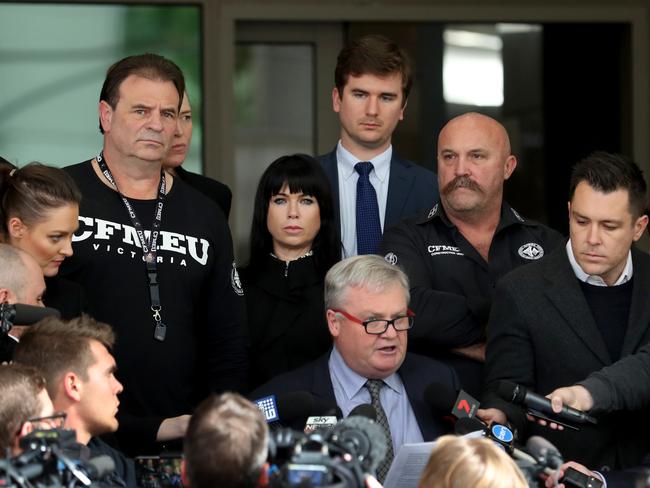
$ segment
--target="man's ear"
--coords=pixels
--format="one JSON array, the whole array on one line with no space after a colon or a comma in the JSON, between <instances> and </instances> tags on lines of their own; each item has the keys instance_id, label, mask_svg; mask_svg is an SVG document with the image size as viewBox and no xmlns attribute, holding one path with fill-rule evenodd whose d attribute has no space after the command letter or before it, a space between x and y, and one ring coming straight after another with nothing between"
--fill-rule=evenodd
<instances>
[{"instance_id":1,"label":"man's ear","mask_svg":"<svg viewBox=\"0 0 650 488\"><path fill-rule=\"evenodd\" d=\"M333 111L337 113L340 111L341 99L341 95L342 95L339 91L337 87L334 87L332 93L332 103Z\"/></svg>"},{"instance_id":2,"label":"man's ear","mask_svg":"<svg viewBox=\"0 0 650 488\"><path fill-rule=\"evenodd\" d=\"M506 160L505 164L504 173L504 180L507 180L511 176L515 169L517 165L517 160L515 156L513 155L509 155Z\"/></svg>"},{"instance_id":3,"label":"man's ear","mask_svg":"<svg viewBox=\"0 0 650 488\"><path fill-rule=\"evenodd\" d=\"M326 313L326 317L330 334L334 338L338 337L340 330L340 321L337 313L330 309L328 309Z\"/></svg>"},{"instance_id":4,"label":"man's ear","mask_svg":"<svg viewBox=\"0 0 650 488\"><path fill-rule=\"evenodd\" d=\"M109 132L111 127L113 111L113 108L105 100L100 101L98 109L100 122L104 132Z\"/></svg>"},{"instance_id":5,"label":"man's ear","mask_svg":"<svg viewBox=\"0 0 650 488\"><path fill-rule=\"evenodd\" d=\"M64 374L62 382L62 388L64 396L78 403L81 399L83 394L83 384L79 377L78 377L76 373L70 371Z\"/></svg>"},{"instance_id":6,"label":"man's ear","mask_svg":"<svg viewBox=\"0 0 650 488\"><path fill-rule=\"evenodd\" d=\"M0 288L0 304L5 303L12 301L13 300L10 300L13 294L12 293L8 288Z\"/></svg>"}]
</instances>

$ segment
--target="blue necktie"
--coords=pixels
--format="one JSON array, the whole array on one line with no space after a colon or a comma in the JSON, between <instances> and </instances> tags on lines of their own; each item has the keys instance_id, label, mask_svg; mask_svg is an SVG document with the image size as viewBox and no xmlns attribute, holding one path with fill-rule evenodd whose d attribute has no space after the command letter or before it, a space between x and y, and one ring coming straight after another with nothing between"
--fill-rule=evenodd
<instances>
[{"instance_id":1,"label":"blue necktie","mask_svg":"<svg viewBox=\"0 0 650 488\"><path fill-rule=\"evenodd\" d=\"M369 179L369 174L375 167L369 162L360 162L355 165L355 170L360 174L357 183L356 208L357 255L360 255L377 253L379 245L382 235L377 198L376 192Z\"/></svg>"}]
</instances>

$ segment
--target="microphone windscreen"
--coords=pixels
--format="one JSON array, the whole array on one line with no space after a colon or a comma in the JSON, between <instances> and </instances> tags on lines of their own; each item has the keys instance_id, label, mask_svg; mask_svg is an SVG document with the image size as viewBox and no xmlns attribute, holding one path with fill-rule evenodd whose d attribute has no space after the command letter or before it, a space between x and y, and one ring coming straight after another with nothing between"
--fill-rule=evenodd
<instances>
[{"instance_id":1,"label":"microphone windscreen","mask_svg":"<svg viewBox=\"0 0 650 488\"><path fill-rule=\"evenodd\" d=\"M376 421L376 413L375 409L372 405L368 404L361 404L357 406L350 412L348 417L359 416L367 418L371 420Z\"/></svg>"},{"instance_id":2,"label":"microphone windscreen","mask_svg":"<svg viewBox=\"0 0 650 488\"><path fill-rule=\"evenodd\" d=\"M497 388L497 394L503 399L510 402L514 401L517 390L518 385L511 381L507 380L499 380Z\"/></svg>"},{"instance_id":3,"label":"microphone windscreen","mask_svg":"<svg viewBox=\"0 0 650 488\"><path fill-rule=\"evenodd\" d=\"M342 447L356 458L362 460L361 465L364 472L371 473L375 472L380 462L383 461L388 450L388 442L392 443L392 439L388 439L380 426L372 420L361 416L350 416L339 422L331 431L328 440Z\"/></svg>"},{"instance_id":4,"label":"microphone windscreen","mask_svg":"<svg viewBox=\"0 0 650 488\"><path fill-rule=\"evenodd\" d=\"M86 467L89 477L94 480L98 480L111 473L115 470L115 462L110 456L106 455L99 455L101 456L94 457L88 460L86 464Z\"/></svg>"},{"instance_id":5,"label":"microphone windscreen","mask_svg":"<svg viewBox=\"0 0 650 488\"><path fill-rule=\"evenodd\" d=\"M448 385L436 382L433 382L427 386L423 393L423 399L433 412L441 416L449 415L453 411L459 392L455 390Z\"/></svg>"},{"instance_id":6,"label":"microphone windscreen","mask_svg":"<svg viewBox=\"0 0 650 488\"><path fill-rule=\"evenodd\" d=\"M540 436L531 436L526 443L526 449L532 456L538 460L540 459L544 459L546 465L554 469L558 469L563 463L562 457L558 449L550 442L546 439Z\"/></svg>"},{"instance_id":7,"label":"microphone windscreen","mask_svg":"<svg viewBox=\"0 0 650 488\"><path fill-rule=\"evenodd\" d=\"M464 435L472 432L481 431L485 431L486 425L476 417L462 417L457 420L454 428L455 434L460 435Z\"/></svg>"},{"instance_id":8,"label":"microphone windscreen","mask_svg":"<svg viewBox=\"0 0 650 488\"><path fill-rule=\"evenodd\" d=\"M54 308L46 307L41 307L16 303L13 306L15 311L15 315L12 322L16 325L32 325L47 317L52 316L60 319L60 312Z\"/></svg>"},{"instance_id":9,"label":"microphone windscreen","mask_svg":"<svg viewBox=\"0 0 650 488\"><path fill-rule=\"evenodd\" d=\"M295 392L283 393L276 395L276 403L279 417L282 423L286 424L298 420L302 423L313 413L315 406L315 398L309 391L296 391Z\"/></svg>"}]
</instances>

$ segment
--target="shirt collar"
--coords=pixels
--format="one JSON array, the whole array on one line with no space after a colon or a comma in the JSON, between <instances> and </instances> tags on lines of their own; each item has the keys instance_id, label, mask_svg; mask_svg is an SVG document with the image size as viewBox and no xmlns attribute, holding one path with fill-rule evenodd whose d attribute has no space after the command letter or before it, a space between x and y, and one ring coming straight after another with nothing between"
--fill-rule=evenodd
<instances>
[{"instance_id":1,"label":"shirt collar","mask_svg":"<svg viewBox=\"0 0 650 488\"><path fill-rule=\"evenodd\" d=\"M590 275L585 272L578 263L574 255L571 244L571 240L569 239L566 245L566 249L568 258L575 275L580 281L597 286L607 286L604 280L599 275ZM626 265L618 279L612 286L617 286L626 283L632 279L633 271L633 264L631 255L631 251L628 251L628 255Z\"/></svg>"},{"instance_id":2,"label":"shirt collar","mask_svg":"<svg viewBox=\"0 0 650 488\"><path fill-rule=\"evenodd\" d=\"M367 378L360 375L348 367L335 345L334 345L329 360L331 369L340 382L347 398L350 399L362 389L367 381ZM400 386L401 383L396 373L392 373L389 377L383 379L384 383L398 394L401 394L402 390Z\"/></svg>"},{"instance_id":3,"label":"shirt collar","mask_svg":"<svg viewBox=\"0 0 650 488\"><path fill-rule=\"evenodd\" d=\"M367 160L362 160L353 155L351 152L344 148L339 139L336 150L336 154L339 174L346 180L357 173L354 167L358 162ZM369 160L373 165L375 174L382 183L389 177L390 163L392 156L392 144L385 151Z\"/></svg>"},{"instance_id":4,"label":"shirt collar","mask_svg":"<svg viewBox=\"0 0 650 488\"><path fill-rule=\"evenodd\" d=\"M497 232L505 227L516 224L530 225L528 221L519 214L504 201L503 201L501 207L499 225L498 223ZM448 217L441 202L439 200L430 211L426 217L422 219L419 223L424 223L436 219L440 219L443 223L449 227L455 227Z\"/></svg>"}]
</instances>

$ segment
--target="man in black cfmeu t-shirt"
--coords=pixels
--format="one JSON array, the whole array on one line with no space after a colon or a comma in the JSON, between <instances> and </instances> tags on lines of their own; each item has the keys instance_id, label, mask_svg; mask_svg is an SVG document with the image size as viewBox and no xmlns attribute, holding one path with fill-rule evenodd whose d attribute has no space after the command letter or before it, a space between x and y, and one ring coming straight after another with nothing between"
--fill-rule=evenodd
<instances>
[{"instance_id":1,"label":"man in black cfmeu t-shirt","mask_svg":"<svg viewBox=\"0 0 650 488\"><path fill-rule=\"evenodd\" d=\"M243 293L233 260L231 236L225 218L213 202L162 169L162 162L171 146L185 85L182 71L172 62L153 53L123 58L109 68L100 97L99 110L100 130L103 134L103 147L95 158L67 168L83 193L78 230L73 241L74 256L63 267L61 274L84 285L91 315L114 326L118 338L114 351L119 369L117 376L124 386L117 435L121 449L130 454L148 454L161 448L160 442L182 438L193 406L210 392L244 389L247 365L243 329Z\"/></svg>"}]
</instances>

